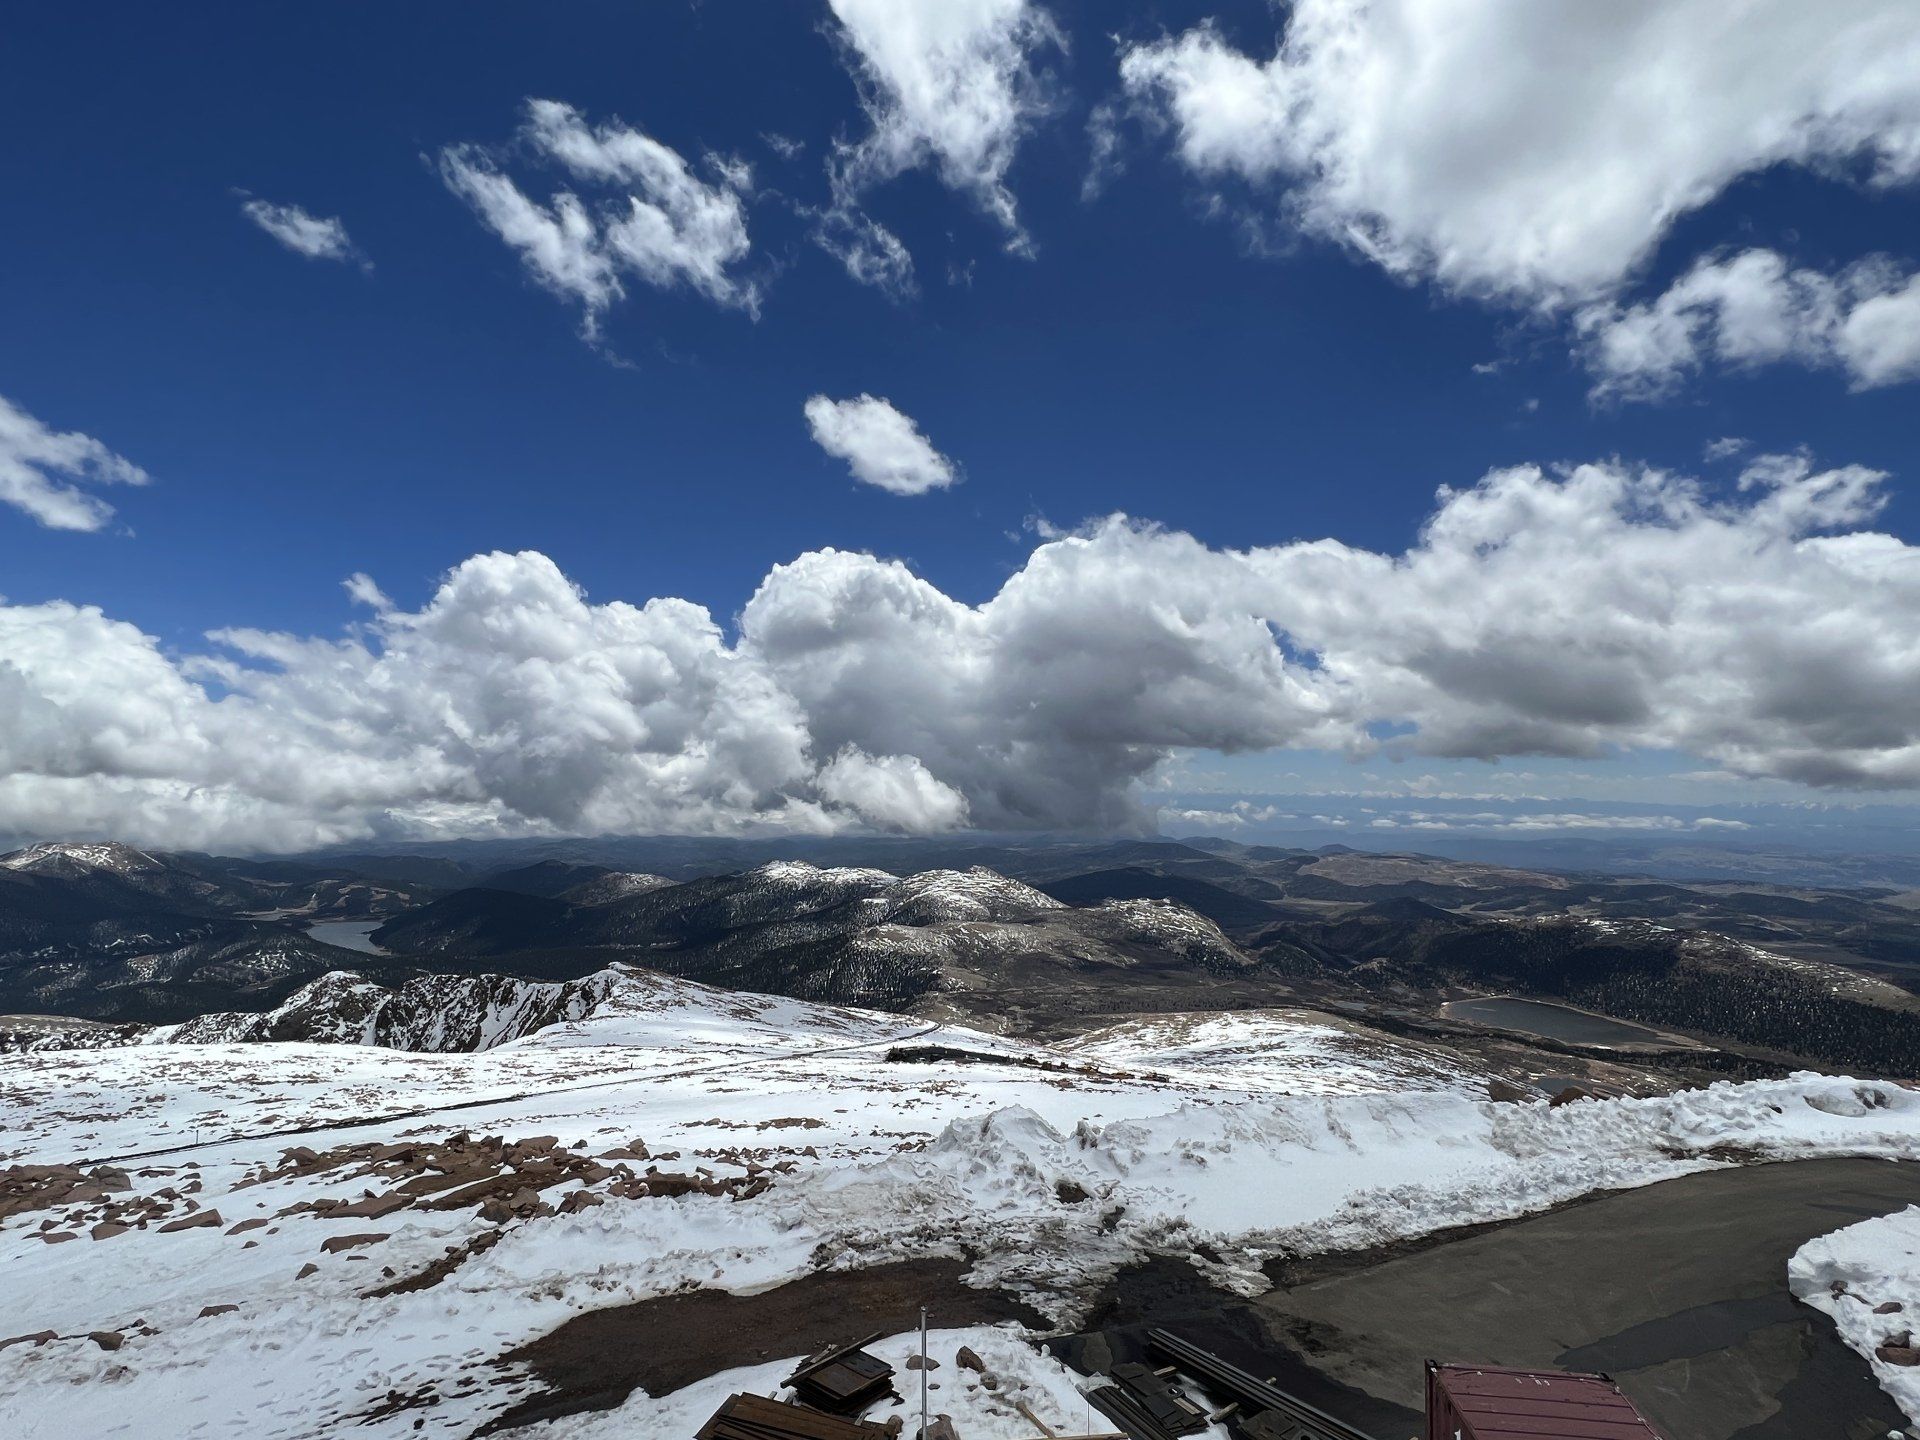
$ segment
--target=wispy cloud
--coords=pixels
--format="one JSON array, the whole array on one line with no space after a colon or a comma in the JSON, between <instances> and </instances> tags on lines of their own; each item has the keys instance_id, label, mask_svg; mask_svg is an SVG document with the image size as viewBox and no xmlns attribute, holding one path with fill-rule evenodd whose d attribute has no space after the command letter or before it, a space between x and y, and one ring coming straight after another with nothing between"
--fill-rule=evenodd
<instances>
[{"instance_id":1,"label":"wispy cloud","mask_svg":"<svg viewBox=\"0 0 1920 1440\"><path fill-rule=\"evenodd\" d=\"M48 528L87 532L103 530L116 514L112 506L81 486L148 484L149 474L86 433L55 431L4 397L0 396L0 503L12 506Z\"/></svg>"},{"instance_id":2,"label":"wispy cloud","mask_svg":"<svg viewBox=\"0 0 1920 1440\"><path fill-rule=\"evenodd\" d=\"M371 263L352 241L343 222L338 217L318 217L296 204L281 204L251 197L242 204L240 213L287 249L306 258L360 264L363 268L372 269Z\"/></svg>"},{"instance_id":3,"label":"wispy cloud","mask_svg":"<svg viewBox=\"0 0 1920 1440\"><path fill-rule=\"evenodd\" d=\"M559 101L530 99L519 139L524 152L597 192L592 202L561 188L545 204L531 197L504 169L507 153L473 145L449 146L438 158L440 175L450 190L468 203L482 222L519 254L529 273L544 287L583 306L589 333L596 333L600 314L623 296L629 276L664 290L685 287L720 305L757 314L761 288L741 271L751 251L745 203L752 187L751 170L738 160L709 155L706 166L713 179L703 179L679 152L617 119L593 126L577 110Z\"/></svg>"},{"instance_id":4,"label":"wispy cloud","mask_svg":"<svg viewBox=\"0 0 1920 1440\"><path fill-rule=\"evenodd\" d=\"M902 295L912 266L899 239L864 214L861 199L867 189L926 165L949 187L966 195L999 226L1009 253L1031 256L1035 247L1022 222L1007 178L1023 138L1051 107L1048 81L1036 63L1041 52L1065 43L1049 12L1029 0L829 0L840 40L870 125L864 137L837 145L827 163L834 201L820 215L815 240L844 263L853 279Z\"/></svg>"}]
</instances>

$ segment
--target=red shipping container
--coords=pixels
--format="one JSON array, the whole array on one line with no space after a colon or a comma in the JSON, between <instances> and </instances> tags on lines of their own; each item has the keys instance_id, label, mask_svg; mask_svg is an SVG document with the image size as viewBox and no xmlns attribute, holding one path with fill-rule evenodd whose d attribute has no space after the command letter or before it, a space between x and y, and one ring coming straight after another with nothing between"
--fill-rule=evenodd
<instances>
[{"instance_id":1,"label":"red shipping container","mask_svg":"<svg viewBox=\"0 0 1920 1440\"><path fill-rule=\"evenodd\" d=\"M1427 1440L1660 1440L1658 1433L1607 1376L1486 1366L1428 1364L1426 1378L1427 1406Z\"/></svg>"}]
</instances>

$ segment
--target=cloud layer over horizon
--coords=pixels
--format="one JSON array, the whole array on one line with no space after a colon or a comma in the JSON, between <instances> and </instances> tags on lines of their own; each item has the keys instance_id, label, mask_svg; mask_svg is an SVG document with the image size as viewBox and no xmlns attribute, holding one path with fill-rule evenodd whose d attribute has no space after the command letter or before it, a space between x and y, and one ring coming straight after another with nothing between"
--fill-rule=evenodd
<instances>
[{"instance_id":1,"label":"cloud layer over horizon","mask_svg":"<svg viewBox=\"0 0 1920 1440\"><path fill-rule=\"evenodd\" d=\"M1046 542L982 605L957 602L896 561L826 548L773 568L727 633L704 608L676 598L591 603L545 555L481 554L454 568L419 612L398 610L366 575L346 583L372 617L336 639L226 629L209 655L173 656L134 626L69 602L0 607L0 710L16 718L0 738L0 834L117 836L141 842L274 850L375 838L544 833L1130 828L1146 823L1139 787L1175 751L1301 747L1459 757L1603 755L1613 746L1680 749L1737 774L1834 787L1920 786L1920 549L1869 528L1885 497L1879 472L1774 455L1754 461L1724 497L1683 476L1619 464L1495 470L1468 490L1443 489L1415 547L1393 556L1325 540L1230 552L1118 516Z\"/></svg>"}]
</instances>

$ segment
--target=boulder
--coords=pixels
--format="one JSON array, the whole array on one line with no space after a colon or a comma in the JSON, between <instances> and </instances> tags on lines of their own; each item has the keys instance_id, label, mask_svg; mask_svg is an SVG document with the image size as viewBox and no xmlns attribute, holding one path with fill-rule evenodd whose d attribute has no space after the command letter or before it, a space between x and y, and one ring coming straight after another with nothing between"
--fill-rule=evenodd
<instances>
[{"instance_id":1,"label":"boulder","mask_svg":"<svg viewBox=\"0 0 1920 1440\"><path fill-rule=\"evenodd\" d=\"M329 1213L335 1217L379 1218L407 1207L411 1202L411 1197L395 1192L370 1196L335 1209Z\"/></svg>"},{"instance_id":2,"label":"boulder","mask_svg":"<svg viewBox=\"0 0 1920 1440\"><path fill-rule=\"evenodd\" d=\"M1890 1341L1881 1343L1876 1349L1875 1354L1881 1361L1895 1366L1908 1367L1920 1366L1920 1347L1905 1343L1899 1344Z\"/></svg>"},{"instance_id":3,"label":"boulder","mask_svg":"<svg viewBox=\"0 0 1920 1440\"><path fill-rule=\"evenodd\" d=\"M171 1233L194 1228L219 1227L224 1223L218 1211L214 1209L204 1209L158 1226L158 1233Z\"/></svg>"},{"instance_id":4,"label":"boulder","mask_svg":"<svg viewBox=\"0 0 1920 1440\"><path fill-rule=\"evenodd\" d=\"M1558 1107L1584 1099L1601 1099L1600 1095L1578 1084L1566 1086L1551 1097L1549 1103L1553 1107Z\"/></svg>"},{"instance_id":5,"label":"boulder","mask_svg":"<svg viewBox=\"0 0 1920 1440\"><path fill-rule=\"evenodd\" d=\"M367 1232L330 1237L322 1243L322 1250L327 1253L338 1253L362 1246L383 1241L389 1237L389 1232Z\"/></svg>"}]
</instances>

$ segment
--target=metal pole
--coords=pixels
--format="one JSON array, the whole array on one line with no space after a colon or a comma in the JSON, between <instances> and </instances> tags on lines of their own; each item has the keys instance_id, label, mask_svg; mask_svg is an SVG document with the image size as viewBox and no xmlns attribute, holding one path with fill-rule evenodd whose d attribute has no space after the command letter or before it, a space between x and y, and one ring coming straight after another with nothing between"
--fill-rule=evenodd
<instances>
[{"instance_id":1,"label":"metal pole","mask_svg":"<svg viewBox=\"0 0 1920 1440\"><path fill-rule=\"evenodd\" d=\"M927 1308L923 1305L920 1309L920 1354L921 1360L920 1379L922 1424L921 1429L921 1440L926 1440L929 1424L927 1325Z\"/></svg>"}]
</instances>

